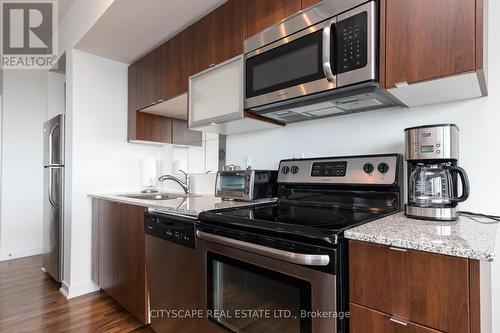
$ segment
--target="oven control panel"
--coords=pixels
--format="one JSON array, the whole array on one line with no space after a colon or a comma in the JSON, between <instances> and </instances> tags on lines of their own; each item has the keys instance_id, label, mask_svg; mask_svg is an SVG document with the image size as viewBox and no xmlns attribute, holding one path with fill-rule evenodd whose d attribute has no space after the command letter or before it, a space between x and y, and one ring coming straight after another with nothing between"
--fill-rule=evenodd
<instances>
[{"instance_id":1,"label":"oven control panel","mask_svg":"<svg viewBox=\"0 0 500 333\"><path fill-rule=\"evenodd\" d=\"M313 162L312 167L311 173L311 177L343 177L346 175L347 165L347 161L330 161L328 162Z\"/></svg>"},{"instance_id":2,"label":"oven control panel","mask_svg":"<svg viewBox=\"0 0 500 333\"><path fill-rule=\"evenodd\" d=\"M313 184L321 183L328 184L361 185L391 185L397 182L400 170L401 156L397 154L379 155L332 158L302 159L282 160L280 164L278 179L278 183Z\"/></svg>"}]
</instances>

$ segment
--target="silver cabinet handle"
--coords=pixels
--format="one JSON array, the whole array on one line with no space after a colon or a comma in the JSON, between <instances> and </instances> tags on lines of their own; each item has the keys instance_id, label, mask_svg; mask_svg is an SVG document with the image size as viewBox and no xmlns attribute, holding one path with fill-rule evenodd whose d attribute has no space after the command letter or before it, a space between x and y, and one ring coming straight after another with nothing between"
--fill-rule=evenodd
<instances>
[{"instance_id":1,"label":"silver cabinet handle","mask_svg":"<svg viewBox=\"0 0 500 333\"><path fill-rule=\"evenodd\" d=\"M267 247L264 246L246 242L233 239L204 232L197 230L197 238L215 243L232 247L254 253L291 263L303 265L316 266L327 266L330 262L330 257L327 255L319 255L295 253Z\"/></svg>"},{"instance_id":2,"label":"silver cabinet handle","mask_svg":"<svg viewBox=\"0 0 500 333\"><path fill-rule=\"evenodd\" d=\"M395 247L389 247L390 250L402 252L407 252L407 249Z\"/></svg>"},{"instance_id":3,"label":"silver cabinet handle","mask_svg":"<svg viewBox=\"0 0 500 333\"><path fill-rule=\"evenodd\" d=\"M392 316L390 319L390 321L400 325L407 326L409 322L409 321L406 320L395 316Z\"/></svg>"},{"instance_id":4,"label":"silver cabinet handle","mask_svg":"<svg viewBox=\"0 0 500 333\"><path fill-rule=\"evenodd\" d=\"M328 81L332 83L336 84L336 79L332 69L331 60L331 26L336 23L336 19L331 19L333 20L328 21L326 25L323 29L322 50L322 61L323 61L322 65L325 76Z\"/></svg>"}]
</instances>

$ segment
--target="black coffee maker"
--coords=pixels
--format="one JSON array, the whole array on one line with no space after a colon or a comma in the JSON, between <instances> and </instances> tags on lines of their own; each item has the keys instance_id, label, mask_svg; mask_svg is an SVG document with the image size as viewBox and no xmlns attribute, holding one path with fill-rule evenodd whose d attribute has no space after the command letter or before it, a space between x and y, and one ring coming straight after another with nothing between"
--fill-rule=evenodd
<instances>
[{"instance_id":1,"label":"black coffee maker","mask_svg":"<svg viewBox=\"0 0 500 333\"><path fill-rule=\"evenodd\" d=\"M405 129L406 153L406 158L408 165L408 202L405 208L405 213L408 217L431 220L449 221L456 220L458 216L457 204L468 199L470 191L469 181L466 172L458 166L458 151L459 129L455 124L441 124L409 128ZM458 193L458 177L460 181L462 189L460 197Z\"/></svg>"}]
</instances>

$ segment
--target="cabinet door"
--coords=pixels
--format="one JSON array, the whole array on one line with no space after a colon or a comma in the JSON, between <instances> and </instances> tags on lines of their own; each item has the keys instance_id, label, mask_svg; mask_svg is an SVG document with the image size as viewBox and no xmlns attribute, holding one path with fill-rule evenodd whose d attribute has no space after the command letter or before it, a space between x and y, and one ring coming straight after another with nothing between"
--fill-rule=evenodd
<instances>
[{"instance_id":1,"label":"cabinet door","mask_svg":"<svg viewBox=\"0 0 500 333\"><path fill-rule=\"evenodd\" d=\"M165 43L161 48L161 99L168 100L187 92L188 88L189 66L189 40L188 31L184 30Z\"/></svg>"},{"instance_id":2,"label":"cabinet door","mask_svg":"<svg viewBox=\"0 0 500 333\"><path fill-rule=\"evenodd\" d=\"M474 70L475 66L475 0L445 0L435 1L431 3L427 0L386 0L386 87L391 87L400 82L412 83Z\"/></svg>"},{"instance_id":3,"label":"cabinet door","mask_svg":"<svg viewBox=\"0 0 500 333\"><path fill-rule=\"evenodd\" d=\"M210 14L209 14L196 22L188 28L188 33L190 44L190 51L187 58L189 61L189 74L191 75L199 72L207 68L212 64L214 64L210 46L211 38L211 32L212 22Z\"/></svg>"},{"instance_id":4,"label":"cabinet door","mask_svg":"<svg viewBox=\"0 0 500 333\"><path fill-rule=\"evenodd\" d=\"M158 48L137 61L137 109L142 109L157 103L160 101L161 75L161 48Z\"/></svg>"},{"instance_id":5,"label":"cabinet door","mask_svg":"<svg viewBox=\"0 0 500 333\"><path fill-rule=\"evenodd\" d=\"M243 58L240 56L229 62L214 67L202 74L190 77L189 106L189 128L196 128L210 125L212 123L225 123L234 120L243 119L244 115L243 106Z\"/></svg>"},{"instance_id":6,"label":"cabinet door","mask_svg":"<svg viewBox=\"0 0 500 333\"><path fill-rule=\"evenodd\" d=\"M301 10L302 6L301 0L247 0L247 38L252 36L268 27L293 14Z\"/></svg>"},{"instance_id":7,"label":"cabinet door","mask_svg":"<svg viewBox=\"0 0 500 333\"><path fill-rule=\"evenodd\" d=\"M228 1L198 21L188 28L189 39L190 43L189 62L189 71L191 75L202 71L213 65L216 65L237 55L243 53L243 45L245 37L245 0L228 0Z\"/></svg>"},{"instance_id":8,"label":"cabinet door","mask_svg":"<svg viewBox=\"0 0 500 333\"><path fill-rule=\"evenodd\" d=\"M349 262L349 283L350 287L349 292L350 301L377 310L404 318L408 318L406 282L406 275L404 269L406 253L397 250L393 250L389 247L380 245L360 242L349 242Z\"/></svg>"},{"instance_id":9,"label":"cabinet door","mask_svg":"<svg viewBox=\"0 0 500 333\"><path fill-rule=\"evenodd\" d=\"M198 131L190 130L189 131L187 121L178 119L173 119L173 124L172 135L174 144L196 146L202 146L202 132Z\"/></svg>"},{"instance_id":10,"label":"cabinet door","mask_svg":"<svg viewBox=\"0 0 500 333\"><path fill-rule=\"evenodd\" d=\"M128 140L136 140L136 123L137 101L137 66L135 62L134 64L130 65L128 69Z\"/></svg>"},{"instance_id":11,"label":"cabinet door","mask_svg":"<svg viewBox=\"0 0 500 333\"><path fill-rule=\"evenodd\" d=\"M245 0L228 0L227 2L219 7L210 14L212 22L211 42L210 43L212 47L212 64L219 64L238 55L243 53L244 41L246 39L245 30L245 21L246 7Z\"/></svg>"},{"instance_id":12,"label":"cabinet door","mask_svg":"<svg viewBox=\"0 0 500 333\"><path fill-rule=\"evenodd\" d=\"M99 200L98 205L98 268L99 266L98 276L99 286L113 298L118 297L122 294L119 274L119 259L120 254L119 237L119 215L118 204L110 201L103 200Z\"/></svg>"},{"instance_id":13,"label":"cabinet door","mask_svg":"<svg viewBox=\"0 0 500 333\"><path fill-rule=\"evenodd\" d=\"M464 333L469 331L469 272L467 259L409 250L406 257L405 271L407 276L408 304L408 318L414 322L448 332Z\"/></svg>"},{"instance_id":14,"label":"cabinet door","mask_svg":"<svg viewBox=\"0 0 500 333\"><path fill-rule=\"evenodd\" d=\"M133 205L119 204L119 231L118 235L120 252L116 259L119 263L119 273L122 293L118 296L117 301L139 320L146 323L147 317L147 297L146 278L145 255L144 217L145 209L142 207Z\"/></svg>"},{"instance_id":15,"label":"cabinet door","mask_svg":"<svg viewBox=\"0 0 500 333\"><path fill-rule=\"evenodd\" d=\"M443 331L461 333L469 332L470 323L469 318L469 263L468 259L435 254L418 251L392 249L386 246L360 242L349 241L349 288L350 302L392 315L407 319L412 322Z\"/></svg>"},{"instance_id":16,"label":"cabinet door","mask_svg":"<svg viewBox=\"0 0 500 333\"><path fill-rule=\"evenodd\" d=\"M172 118L165 117L142 112L136 112L136 126L137 134L136 136L137 140L156 142L165 143L172 143Z\"/></svg>"},{"instance_id":17,"label":"cabinet door","mask_svg":"<svg viewBox=\"0 0 500 333\"><path fill-rule=\"evenodd\" d=\"M394 318L386 314L376 311L351 303L350 306L350 333L368 333L366 332L374 333L439 333L440 331L435 330L410 322L406 323Z\"/></svg>"}]
</instances>

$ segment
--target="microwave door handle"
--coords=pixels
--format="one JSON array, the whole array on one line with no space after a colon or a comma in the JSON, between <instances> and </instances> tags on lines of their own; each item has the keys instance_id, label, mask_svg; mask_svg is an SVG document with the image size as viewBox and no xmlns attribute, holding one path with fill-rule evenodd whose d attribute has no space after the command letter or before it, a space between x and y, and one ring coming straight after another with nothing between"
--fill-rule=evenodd
<instances>
[{"instance_id":1,"label":"microwave door handle","mask_svg":"<svg viewBox=\"0 0 500 333\"><path fill-rule=\"evenodd\" d=\"M333 19L328 21L323 29L322 40L322 65L324 74L327 80L331 83L336 84L336 78L333 73L332 66L331 60L332 62L331 55L332 46L331 44L332 28L337 20Z\"/></svg>"},{"instance_id":2,"label":"microwave door handle","mask_svg":"<svg viewBox=\"0 0 500 333\"><path fill-rule=\"evenodd\" d=\"M295 264L313 266L326 266L330 263L330 259L329 255L304 254L286 251L246 242L208 233L198 230L196 233L198 238L207 241L227 246L257 254L270 257L276 259Z\"/></svg>"}]
</instances>

